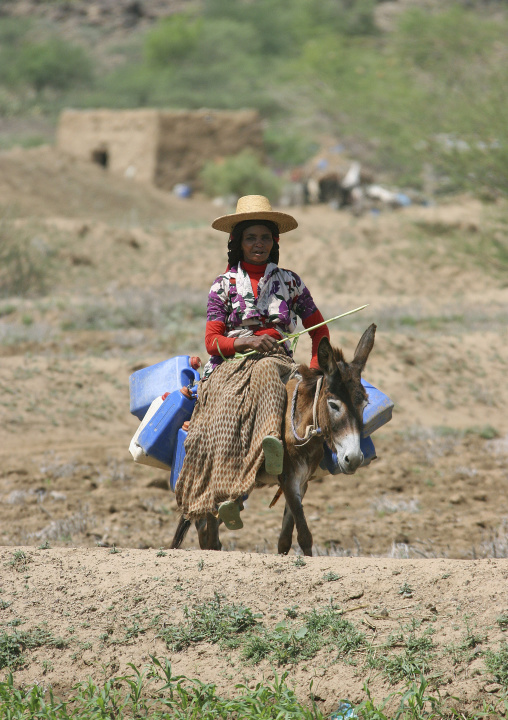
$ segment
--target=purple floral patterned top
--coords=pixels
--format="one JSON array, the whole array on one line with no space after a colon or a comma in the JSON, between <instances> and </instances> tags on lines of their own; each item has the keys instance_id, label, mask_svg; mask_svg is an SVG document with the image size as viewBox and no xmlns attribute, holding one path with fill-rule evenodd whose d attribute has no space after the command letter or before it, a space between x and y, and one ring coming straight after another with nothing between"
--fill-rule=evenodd
<instances>
[{"instance_id":1,"label":"purple floral patterned top","mask_svg":"<svg viewBox=\"0 0 508 720\"><path fill-rule=\"evenodd\" d=\"M285 334L295 332L298 317L303 320L315 313L317 308L309 291L297 273L279 267L272 262L267 265L264 275L259 282L257 299L254 294L249 276L239 261L238 266L231 268L215 280L209 292L207 310L207 321L221 321L226 325L226 337L238 337L250 335L261 326L271 325ZM205 367L202 375L206 378L223 360L220 355L213 355ZM288 342L285 349L291 355Z\"/></svg>"}]
</instances>

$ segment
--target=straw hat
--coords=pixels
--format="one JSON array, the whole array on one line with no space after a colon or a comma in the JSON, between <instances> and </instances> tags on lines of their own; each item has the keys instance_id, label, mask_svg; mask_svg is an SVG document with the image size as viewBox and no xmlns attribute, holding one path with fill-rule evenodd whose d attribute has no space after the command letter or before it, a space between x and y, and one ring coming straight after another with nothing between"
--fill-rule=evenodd
<instances>
[{"instance_id":1,"label":"straw hat","mask_svg":"<svg viewBox=\"0 0 508 720\"><path fill-rule=\"evenodd\" d=\"M239 198L237 204L236 213L219 217L213 221L212 226L215 229L230 233L237 223L247 220L269 220L277 224L280 234L295 229L298 225L297 221L291 216L285 213L273 211L269 201L266 197L259 195L248 195Z\"/></svg>"}]
</instances>

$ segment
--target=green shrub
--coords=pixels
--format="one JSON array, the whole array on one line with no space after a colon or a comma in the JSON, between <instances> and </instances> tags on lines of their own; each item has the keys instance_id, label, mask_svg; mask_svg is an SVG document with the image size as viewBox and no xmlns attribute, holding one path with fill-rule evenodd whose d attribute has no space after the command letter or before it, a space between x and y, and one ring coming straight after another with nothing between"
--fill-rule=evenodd
<instances>
[{"instance_id":1,"label":"green shrub","mask_svg":"<svg viewBox=\"0 0 508 720\"><path fill-rule=\"evenodd\" d=\"M287 683L288 672L279 677L276 673L272 683L258 683L253 689L244 684L235 684L235 689L228 693L229 697L218 695L216 685L204 683L197 679L174 675L169 660L160 661L151 656L151 664L141 671L129 662L129 670L123 677L114 677L97 686L92 679L76 684L66 700L56 697L52 689L36 683L27 687L17 687L11 672L0 684L0 717L5 718L36 718L40 720L93 720L101 718L152 718L152 720L201 718L207 720L214 718L246 718L265 720L272 718L291 718L295 720L325 720L324 716L313 700L310 707L301 704L294 691Z\"/></svg>"},{"instance_id":2,"label":"green shrub","mask_svg":"<svg viewBox=\"0 0 508 720\"><path fill-rule=\"evenodd\" d=\"M92 81L92 65L90 59L82 48L70 44L57 37L38 43L27 42L23 44L19 52L17 60L17 80L32 85L38 93L48 86L60 90L66 90L77 84L82 84Z\"/></svg>"},{"instance_id":3,"label":"green shrub","mask_svg":"<svg viewBox=\"0 0 508 720\"><path fill-rule=\"evenodd\" d=\"M426 72L439 74L441 81L455 79L459 70L465 75L472 71L471 62L489 55L492 43L502 39L502 31L494 21L484 17L480 22L477 13L470 13L456 5L437 13L431 13L419 8L410 9L401 15L393 40L397 55L412 67Z\"/></svg>"},{"instance_id":4,"label":"green shrub","mask_svg":"<svg viewBox=\"0 0 508 720\"><path fill-rule=\"evenodd\" d=\"M503 39L508 29L507 22L500 19L496 22L475 12L453 7L431 13L414 9L401 14L397 29L382 38L339 34L331 23L305 42L297 65L305 87L315 89L312 95L316 105L339 128L346 143L361 147L365 158L380 169L396 176L396 184L421 186L423 167L430 164L442 191L454 191L473 186L479 193L485 187L503 192L508 192L508 131L503 120L508 112L508 99L501 89L508 83L508 53Z\"/></svg>"},{"instance_id":5,"label":"green shrub","mask_svg":"<svg viewBox=\"0 0 508 720\"><path fill-rule=\"evenodd\" d=\"M500 645L499 651L487 650L485 658L485 663L488 670L494 677L496 681L500 683L506 691L508 688L508 644L504 640Z\"/></svg>"},{"instance_id":6,"label":"green shrub","mask_svg":"<svg viewBox=\"0 0 508 720\"><path fill-rule=\"evenodd\" d=\"M66 643L62 638L54 636L46 627L37 627L29 631L15 630L10 634L4 630L0 630L0 670L6 667L13 668L17 668L25 665L24 651L46 646L55 647L61 649L66 647Z\"/></svg>"},{"instance_id":7,"label":"green shrub","mask_svg":"<svg viewBox=\"0 0 508 720\"><path fill-rule=\"evenodd\" d=\"M207 0L205 7L205 17L220 19L229 18L248 25L254 29L260 40L263 54L293 56L297 56L303 40L327 29L342 35L368 35L376 33L374 14L375 0L291 0L257 0L253 2L233 0Z\"/></svg>"},{"instance_id":8,"label":"green shrub","mask_svg":"<svg viewBox=\"0 0 508 720\"><path fill-rule=\"evenodd\" d=\"M260 194L270 197L274 202L277 200L281 185L280 180L272 173L270 169L262 165L254 153L249 150L245 150L237 155L226 158L221 162L210 162L206 163L201 173L201 177L206 193L210 196L216 196Z\"/></svg>"},{"instance_id":9,"label":"green shrub","mask_svg":"<svg viewBox=\"0 0 508 720\"><path fill-rule=\"evenodd\" d=\"M308 160L317 151L319 146L308 137L290 129L271 126L265 131L264 138L265 146L270 157L276 164L280 164L284 167L294 167L302 164Z\"/></svg>"},{"instance_id":10,"label":"green shrub","mask_svg":"<svg viewBox=\"0 0 508 720\"><path fill-rule=\"evenodd\" d=\"M201 19L187 14L175 14L160 21L147 35L144 47L145 56L149 65L156 68L162 68L167 67L168 63L179 62L191 55L196 48L203 33L203 23Z\"/></svg>"},{"instance_id":11,"label":"green shrub","mask_svg":"<svg viewBox=\"0 0 508 720\"><path fill-rule=\"evenodd\" d=\"M57 35L46 35L29 20L14 18L0 18L0 84L15 88L32 87L38 92L50 87L60 91L91 82L93 76L91 59L82 47L67 42Z\"/></svg>"},{"instance_id":12,"label":"green shrub","mask_svg":"<svg viewBox=\"0 0 508 720\"><path fill-rule=\"evenodd\" d=\"M508 27L506 20L483 17L455 6L435 14L412 10L402 15L399 26L392 40L394 55L398 62L406 64L408 75L424 89L427 98L425 115L428 128L421 147L440 175L447 176L449 189L475 188L479 193L485 188L508 192L508 131L503 120L508 112L508 99L501 89L508 81L508 54L504 41Z\"/></svg>"},{"instance_id":13,"label":"green shrub","mask_svg":"<svg viewBox=\"0 0 508 720\"><path fill-rule=\"evenodd\" d=\"M184 611L185 621L177 625L171 625L160 631L159 636L163 638L169 648L178 653L192 644L207 641L213 643L228 644L234 636L241 634L257 626L259 615L253 614L251 610L240 605L224 603L224 598L216 592L214 599L194 606L190 611L186 606Z\"/></svg>"}]
</instances>

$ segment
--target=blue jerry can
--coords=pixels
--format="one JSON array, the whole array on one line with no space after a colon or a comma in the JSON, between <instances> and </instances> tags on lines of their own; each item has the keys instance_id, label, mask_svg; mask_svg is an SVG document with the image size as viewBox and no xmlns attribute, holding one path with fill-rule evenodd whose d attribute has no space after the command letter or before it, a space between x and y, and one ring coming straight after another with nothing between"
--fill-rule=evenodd
<instances>
[{"instance_id":1,"label":"blue jerry can","mask_svg":"<svg viewBox=\"0 0 508 720\"><path fill-rule=\"evenodd\" d=\"M129 378L130 396L130 412L138 418L142 420L153 400L167 392L172 393L185 386L192 385L201 379L197 369L201 363L199 358L187 356L176 356L169 359L134 372Z\"/></svg>"},{"instance_id":2,"label":"blue jerry can","mask_svg":"<svg viewBox=\"0 0 508 720\"><path fill-rule=\"evenodd\" d=\"M170 394L162 403L151 419L143 429L137 439L137 443L142 449L145 454L167 465L172 465L175 450L177 443L177 435L184 422L190 420L196 400L195 395L188 397L181 390Z\"/></svg>"},{"instance_id":3,"label":"blue jerry can","mask_svg":"<svg viewBox=\"0 0 508 720\"><path fill-rule=\"evenodd\" d=\"M336 475L342 473L337 461L337 454L324 442L324 455L320 465L323 470L327 470L332 475ZM372 460L376 458L376 451L372 439L369 437L362 437L360 441L360 447L364 456L364 460L361 466L362 467L369 465Z\"/></svg>"},{"instance_id":4,"label":"blue jerry can","mask_svg":"<svg viewBox=\"0 0 508 720\"><path fill-rule=\"evenodd\" d=\"M175 491L176 484L184 462L185 456L185 452L184 443L187 436L187 432L181 428L178 430L176 443L176 447L170 474L170 486L173 491Z\"/></svg>"},{"instance_id":5,"label":"blue jerry can","mask_svg":"<svg viewBox=\"0 0 508 720\"><path fill-rule=\"evenodd\" d=\"M363 425L362 438L368 438L373 432L386 423L392 418L392 412L394 404L389 397L362 378L361 381L368 395L368 404L365 408L363 414Z\"/></svg>"}]
</instances>

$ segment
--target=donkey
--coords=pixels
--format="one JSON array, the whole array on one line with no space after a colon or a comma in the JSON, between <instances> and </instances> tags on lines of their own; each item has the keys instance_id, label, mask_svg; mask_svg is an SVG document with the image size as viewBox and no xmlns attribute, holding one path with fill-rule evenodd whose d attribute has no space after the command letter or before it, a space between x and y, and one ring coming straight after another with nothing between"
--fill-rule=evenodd
<instances>
[{"instance_id":1,"label":"donkey","mask_svg":"<svg viewBox=\"0 0 508 720\"><path fill-rule=\"evenodd\" d=\"M360 441L363 424L363 411L368 401L366 392L361 382L361 375L374 344L376 325L372 324L363 334L356 348L352 362L347 364L340 349L334 349L326 337L321 339L318 350L319 370L310 369L304 365L299 366L299 375L288 382L286 387L288 400L282 431L285 447L283 473L278 477L279 490L271 504L283 493L286 501L278 547L279 554L288 554L291 548L293 531L296 524L298 543L304 555L311 556L313 540L305 517L302 502L310 480L326 473L319 467L324 451L324 441L337 455L337 460L342 473L353 474L363 462ZM196 526L201 549L220 550L219 520L211 513L197 521ZM178 525L171 546L172 550L180 547L191 522L182 517ZM256 487L275 484L274 477L261 470L256 479Z\"/></svg>"}]
</instances>

